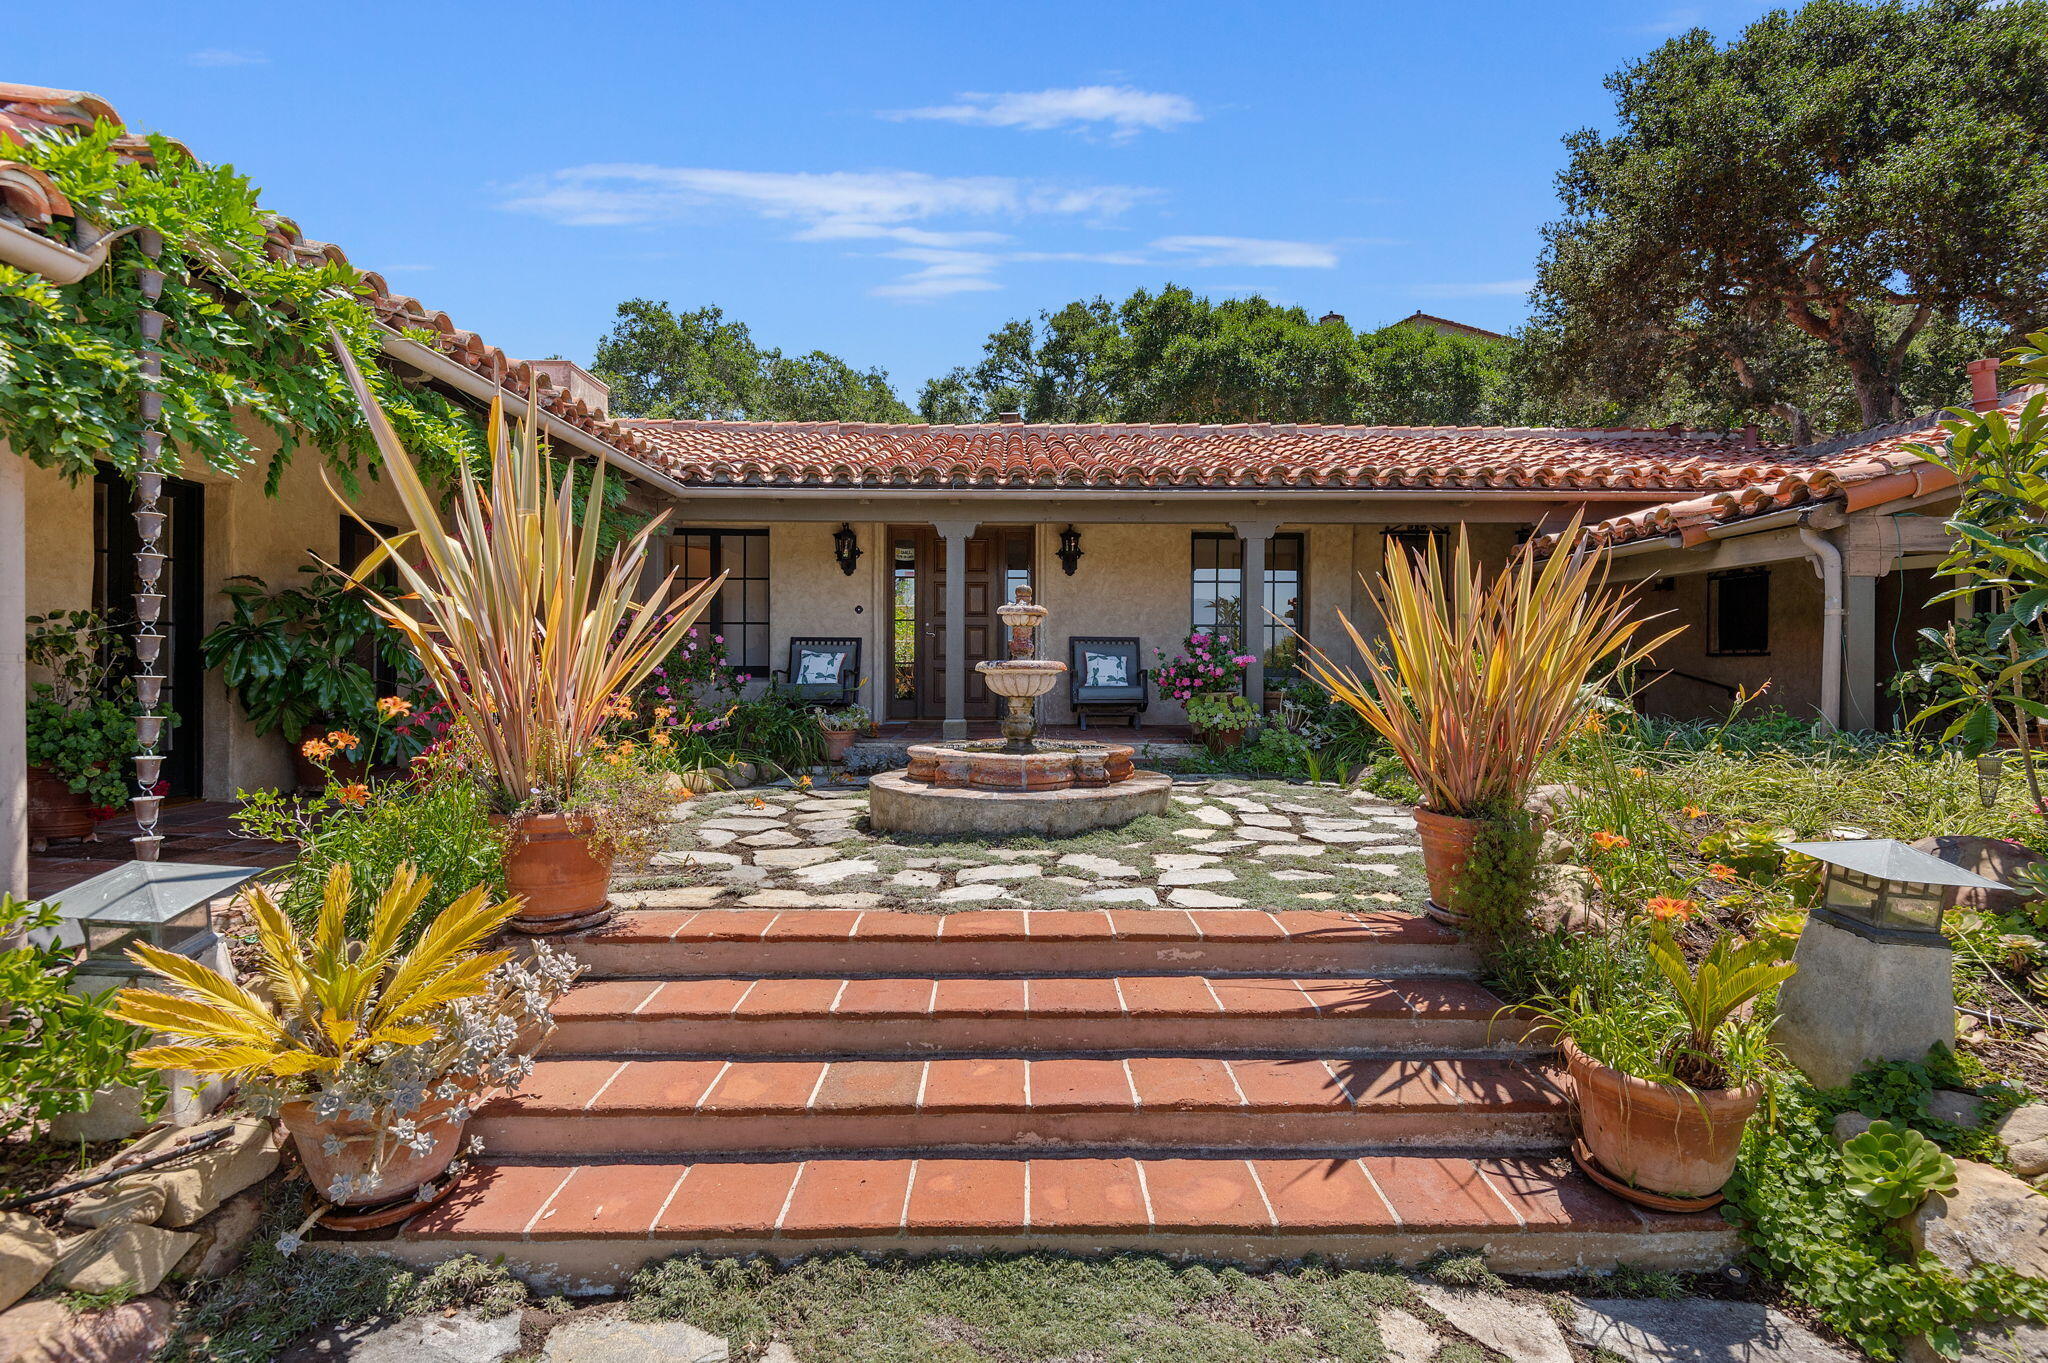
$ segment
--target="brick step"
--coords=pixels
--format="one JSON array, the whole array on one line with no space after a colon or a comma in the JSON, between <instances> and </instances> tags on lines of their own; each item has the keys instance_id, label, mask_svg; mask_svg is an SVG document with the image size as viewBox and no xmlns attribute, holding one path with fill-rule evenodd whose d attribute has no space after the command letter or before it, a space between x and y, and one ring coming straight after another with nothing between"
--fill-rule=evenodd
<instances>
[{"instance_id":1,"label":"brick step","mask_svg":"<svg viewBox=\"0 0 2048 1363\"><path fill-rule=\"evenodd\" d=\"M1251 1052L1313 1054L1369 1050L1506 1050L1521 1046L1532 1025L1501 1016L1502 1001L1482 985L1458 978L1131 975L1110 977L699 978L670 980L604 980L574 985L553 1007L557 1026L543 1050L550 1055L873 1056L940 1053L1131 1052L1175 1053Z\"/></svg>"},{"instance_id":2,"label":"brick step","mask_svg":"<svg viewBox=\"0 0 2048 1363\"><path fill-rule=\"evenodd\" d=\"M517 1095L488 1104L470 1124L494 1156L570 1156L595 1150L640 1155L664 1154L1080 1148L1161 1149L1320 1149L1442 1146L1562 1150L1572 1129L1568 1096L1541 1072L1520 1061L1491 1058L1304 1057L1220 1059L1171 1055L1124 1058L820 1060L610 1059L541 1061Z\"/></svg>"},{"instance_id":3,"label":"brick step","mask_svg":"<svg viewBox=\"0 0 2048 1363\"><path fill-rule=\"evenodd\" d=\"M1433 1153L1306 1157L831 1158L759 1162L495 1162L472 1170L454 1196L410 1221L395 1238L335 1246L426 1262L465 1252L496 1258L545 1288L619 1283L649 1259L680 1252L796 1256L834 1248L878 1252L1061 1250L1086 1253L1134 1249L1260 1265L1313 1254L1348 1263L1388 1257L1412 1265L1443 1247L1477 1247L1496 1268L1525 1274L1608 1268L1620 1263L1695 1270L1727 1263L1740 1249L1733 1229L1714 1212L1682 1216L1635 1209L1591 1185L1558 1158Z\"/></svg>"},{"instance_id":4,"label":"brick step","mask_svg":"<svg viewBox=\"0 0 2048 1363\"><path fill-rule=\"evenodd\" d=\"M1355 913L1236 910L1002 910L935 914L812 908L770 911L647 908L623 911L604 927L555 940L587 964L594 978L708 975L986 974L1068 972L1217 971L1297 974L1462 975L1476 970L1476 957L1455 933L1424 918L1395 910ZM649 891L619 896L626 903L686 892Z\"/></svg>"}]
</instances>

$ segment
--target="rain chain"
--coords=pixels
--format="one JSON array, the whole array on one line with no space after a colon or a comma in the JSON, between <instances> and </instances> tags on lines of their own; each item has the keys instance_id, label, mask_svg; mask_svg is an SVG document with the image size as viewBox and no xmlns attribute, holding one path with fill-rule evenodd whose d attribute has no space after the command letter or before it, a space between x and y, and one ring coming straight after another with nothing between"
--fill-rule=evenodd
<instances>
[{"instance_id":1,"label":"rain chain","mask_svg":"<svg viewBox=\"0 0 2048 1363\"><path fill-rule=\"evenodd\" d=\"M163 839L157 831L162 799L158 792L163 765L164 716L159 713L165 681L159 666L165 636L159 628L167 598L161 589L168 556L160 549L166 518L160 504L164 480L161 465L163 435L155 426L161 416L162 396L156 385L161 376L160 343L168 317L153 306L161 296L164 275L157 265L163 244L160 234L148 228L137 235L144 262L138 269L142 293L151 305L141 311L140 371L147 386L140 399L142 456L134 482L134 518L138 531L135 652L143 670L134 678L139 712L136 718L138 750L133 759L137 793L131 801L139 832L132 841L137 861L156 862Z\"/></svg>"}]
</instances>

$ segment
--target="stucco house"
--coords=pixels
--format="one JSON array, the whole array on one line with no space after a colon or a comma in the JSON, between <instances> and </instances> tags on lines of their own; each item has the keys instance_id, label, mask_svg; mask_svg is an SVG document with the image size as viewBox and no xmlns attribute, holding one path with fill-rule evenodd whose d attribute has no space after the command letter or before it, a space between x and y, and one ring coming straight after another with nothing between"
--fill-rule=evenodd
<instances>
[{"instance_id":1,"label":"stucco house","mask_svg":"<svg viewBox=\"0 0 2048 1363\"><path fill-rule=\"evenodd\" d=\"M669 511L668 562L693 577L730 574L711 617L737 665L761 679L788 666L793 638L854 639L860 644L859 697L881 723L960 733L995 714L971 667L1000 647L994 608L1027 584L1052 612L1044 645L1058 659L1076 634L1136 639L1147 662L1195 630L1247 630L1253 697L1268 695L1289 659L1289 624L1344 657L1340 612L1371 630L1361 576L1463 524L1491 557L1584 513L1620 575L1645 580L1645 608L1673 611L1691 628L1661 656L1644 705L1682 715L1724 708L1733 689L1770 683L1777 704L1851 727L1886 723L1880 684L1910 654L1954 492L1949 476L1904 451L1913 429L1885 429L1805 448L1763 446L1752 432L1209 425L892 425L629 420L611 415L604 386L568 360L519 361L366 271L361 296L381 324L385 360L405 377L479 409L499 392L515 416L534 403L559 453L606 461L630 479L636 509ZM173 794L216 798L288 779L285 744L257 736L197 655L197 638L227 612L220 585L236 573L284 579L312 556L345 555L345 521L306 457L267 493L261 479L190 470L169 488L169 687L183 716L166 772ZM112 473L74 484L0 447L0 846L21 846L25 614L110 604L127 591L125 481ZM6 142L116 115L96 96L0 85L0 262L62 281L93 268L92 230L37 171L5 160ZM309 264L345 257L279 221L275 249ZM367 482L357 510L375 522L399 517L388 490ZM1979 406L1997 404L1993 362L1973 365ZM1179 723L1179 707L1154 695L1143 722ZM1072 719L1064 692L1046 699L1048 723Z\"/></svg>"}]
</instances>

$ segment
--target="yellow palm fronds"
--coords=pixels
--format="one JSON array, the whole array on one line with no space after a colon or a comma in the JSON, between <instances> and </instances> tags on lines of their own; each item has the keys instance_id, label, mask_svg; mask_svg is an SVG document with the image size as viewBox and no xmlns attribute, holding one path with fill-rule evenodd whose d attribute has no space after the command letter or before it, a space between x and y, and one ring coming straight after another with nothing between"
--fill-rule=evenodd
<instances>
[{"instance_id":1,"label":"yellow palm fronds","mask_svg":"<svg viewBox=\"0 0 2048 1363\"><path fill-rule=\"evenodd\" d=\"M596 465L580 514L570 469L550 489L546 445L535 430L532 406L517 434L508 430L496 398L489 417L490 471L487 485L468 467L461 469L447 519L371 394L346 346L334 344L413 530L386 538L335 495L379 543L352 576L378 614L405 635L436 689L480 744L509 810L536 797L568 800L605 721L606 704L642 681L677 644L714 597L723 577L681 590L673 571L644 602L634 598L660 514L599 561L605 467ZM388 562L404 589L383 594L363 584L370 573Z\"/></svg>"},{"instance_id":2,"label":"yellow palm fronds","mask_svg":"<svg viewBox=\"0 0 2048 1363\"><path fill-rule=\"evenodd\" d=\"M418 1044L436 1034L430 1016L450 1003L484 993L489 974L510 957L506 951L479 953L476 948L514 913L517 901L492 902L484 886L475 887L440 912L410 951L398 955L395 945L431 887L431 880L401 865L377 903L366 938L350 942L342 927L351 892L350 868L344 863L326 881L322 908L311 943L302 940L265 888L249 891L268 1000L200 963L143 944L131 956L176 987L174 991L128 988L118 994L110 1015L173 1038L170 1042L136 1052L134 1060L147 1067L216 1074L281 1078L336 1071L376 1047Z\"/></svg>"},{"instance_id":3,"label":"yellow palm fronds","mask_svg":"<svg viewBox=\"0 0 2048 1363\"><path fill-rule=\"evenodd\" d=\"M1608 589L1605 556L1567 552L1580 526L1576 517L1549 558L1540 562L1526 544L1491 575L1476 564L1462 526L1448 568L1437 553L1394 552L1394 560L1365 586L1385 625L1382 641L1368 641L1346 616L1339 617L1363 660L1363 677L1303 638L1304 663L1310 675L1387 740L1422 792L1422 806L1438 813L1461 815L1520 805L1542 758L1566 740L1587 712L1586 683L1599 669L1631 667L1680 631L1674 630L1644 642L1627 593Z\"/></svg>"}]
</instances>

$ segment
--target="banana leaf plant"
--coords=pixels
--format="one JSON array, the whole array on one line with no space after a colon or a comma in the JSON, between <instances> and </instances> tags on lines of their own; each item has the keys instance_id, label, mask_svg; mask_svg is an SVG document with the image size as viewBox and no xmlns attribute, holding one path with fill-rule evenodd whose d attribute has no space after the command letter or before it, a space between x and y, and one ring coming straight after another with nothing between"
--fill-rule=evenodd
<instances>
[{"instance_id":1,"label":"banana leaf plant","mask_svg":"<svg viewBox=\"0 0 2048 1363\"><path fill-rule=\"evenodd\" d=\"M390 537L357 516L377 545L351 574L376 613L403 634L427 675L490 766L495 804L507 815L571 808L611 710L671 652L714 598L724 576L684 589L673 570L643 601L635 596L662 512L604 554L607 471L602 462L592 469L579 499L576 475L564 468L557 481L531 405L518 432L509 429L497 397L490 410L488 477L460 468L447 514L385 417L347 348L337 335L333 348L362 409L387 475L411 522L411 530ZM387 568L397 576L397 588L381 591L368 584L372 574ZM357 515L330 481L330 489L349 515Z\"/></svg>"}]
</instances>

